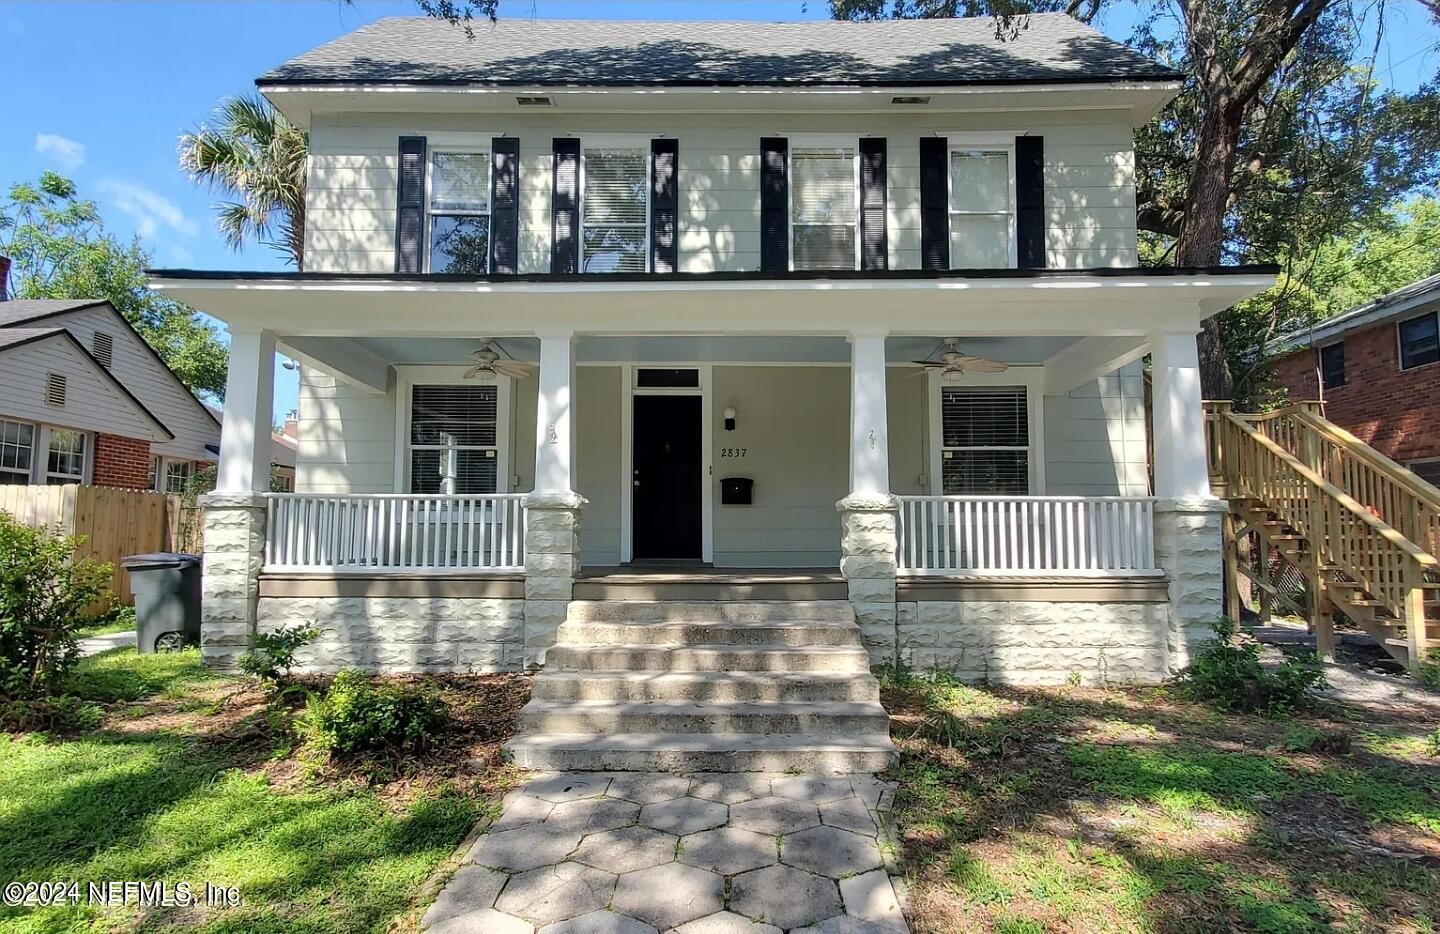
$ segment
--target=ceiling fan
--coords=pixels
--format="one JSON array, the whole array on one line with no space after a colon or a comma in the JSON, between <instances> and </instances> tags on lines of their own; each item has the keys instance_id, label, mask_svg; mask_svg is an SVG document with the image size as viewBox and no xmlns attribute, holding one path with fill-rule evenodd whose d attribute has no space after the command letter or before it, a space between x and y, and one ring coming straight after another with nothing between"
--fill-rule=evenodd
<instances>
[{"instance_id":1,"label":"ceiling fan","mask_svg":"<svg viewBox=\"0 0 1440 934\"><path fill-rule=\"evenodd\" d=\"M924 367L942 367L942 379L949 381L955 380L967 373L998 373L1008 370L1009 364L976 355L965 354L959 350L959 338L947 338L926 359L911 361Z\"/></svg>"},{"instance_id":2,"label":"ceiling fan","mask_svg":"<svg viewBox=\"0 0 1440 934\"><path fill-rule=\"evenodd\" d=\"M470 355L474 365L463 374L465 379L476 379L482 382L494 382L497 374L516 379L529 378L528 365L511 360L503 360L493 341L485 341L480 349L473 351Z\"/></svg>"}]
</instances>

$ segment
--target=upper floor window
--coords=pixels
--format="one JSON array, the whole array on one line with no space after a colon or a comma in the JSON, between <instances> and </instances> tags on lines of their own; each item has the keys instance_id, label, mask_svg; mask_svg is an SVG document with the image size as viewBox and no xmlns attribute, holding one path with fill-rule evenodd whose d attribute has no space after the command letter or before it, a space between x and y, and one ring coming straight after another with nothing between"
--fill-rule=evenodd
<instances>
[{"instance_id":1,"label":"upper floor window","mask_svg":"<svg viewBox=\"0 0 1440 934\"><path fill-rule=\"evenodd\" d=\"M45 481L49 485L59 484L84 483L87 448L87 434L78 430L59 428L50 428L48 457Z\"/></svg>"},{"instance_id":2,"label":"upper floor window","mask_svg":"<svg viewBox=\"0 0 1440 934\"><path fill-rule=\"evenodd\" d=\"M941 390L941 468L942 492L947 495L1025 495L1029 493L1031 464L1031 441L1028 412L1028 392L1026 386L970 387L944 386Z\"/></svg>"},{"instance_id":3,"label":"upper floor window","mask_svg":"<svg viewBox=\"0 0 1440 934\"><path fill-rule=\"evenodd\" d=\"M852 270L858 267L857 207L858 189L856 149L853 145L830 147L795 147L790 153L791 240L791 267L796 270Z\"/></svg>"},{"instance_id":4,"label":"upper floor window","mask_svg":"<svg viewBox=\"0 0 1440 934\"><path fill-rule=\"evenodd\" d=\"M1343 341L1320 348L1319 355L1321 382L1322 388L1329 390L1345 385L1346 380L1345 357L1345 347Z\"/></svg>"},{"instance_id":5,"label":"upper floor window","mask_svg":"<svg viewBox=\"0 0 1440 934\"><path fill-rule=\"evenodd\" d=\"M409 445L410 453L410 492L418 494L484 494L497 492L499 480L498 463L499 439L499 388L497 384L471 384L416 385L411 388Z\"/></svg>"},{"instance_id":6,"label":"upper floor window","mask_svg":"<svg viewBox=\"0 0 1440 934\"><path fill-rule=\"evenodd\" d=\"M581 269L585 272L643 272L647 270L649 207L649 148L602 146L585 148L583 152L582 249Z\"/></svg>"},{"instance_id":7,"label":"upper floor window","mask_svg":"<svg viewBox=\"0 0 1440 934\"><path fill-rule=\"evenodd\" d=\"M1402 322L1398 325L1400 352L1400 369L1408 369L1440 361L1440 316L1433 312Z\"/></svg>"},{"instance_id":8,"label":"upper floor window","mask_svg":"<svg viewBox=\"0 0 1440 934\"><path fill-rule=\"evenodd\" d=\"M458 151L440 149L432 152L428 176L429 271L433 273L485 274L488 270L490 227L490 154L484 150Z\"/></svg>"},{"instance_id":9,"label":"upper floor window","mask_svg":"<svg viewBox=\"0 0 1440 934\"><path fill-rule=\"evenodd\" d=\"M982 148L955 146L949 152L949 217L951 266L957 268L1008 268L1016 265L1016 237L1015 232L1013 150L1007 147L989 146Z\"/></svg>"},{"instance_id":10,"label":"upper floor window","mask_svg":"<svg viewBox=\"0 0 1440 934\"><path fill-rule=\"evenodd\" d=\"M0 420L0 484L26 485L31 482L33 461L35 426L27 423L5 420Z\"/></svg>"}]
</instances>

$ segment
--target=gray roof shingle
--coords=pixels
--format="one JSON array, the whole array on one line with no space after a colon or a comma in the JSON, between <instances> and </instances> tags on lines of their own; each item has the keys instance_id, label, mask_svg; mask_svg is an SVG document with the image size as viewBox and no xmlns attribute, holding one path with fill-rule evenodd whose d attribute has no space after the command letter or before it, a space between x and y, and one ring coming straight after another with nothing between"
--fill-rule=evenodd
<instances>
[{"instance_id":1,"label":"gray roof shingle","mask_svg":"<svg viewBox=\"0 0 1440 934\"><path fill-rule=\"evenodd\" d=\"M822 21L788 23L583 21L502 18L495 24L475 22L473 42L456 26L431 18L388 18L361 28L292 59L258 79L258 85L329 83L412 83L511 86L666 86L843 85L926 86L1117 80L1170 80L1179 75L1064 14L1035 14L1014 41L999 41L992 18L901 20L862 23Z\"/></svg>"},{"instance_id":2,"label":"gray roof shingle","mask_svg":"<svg viewBox=\"0 0 1440 934\"><path fill-rule=\"evenodd\" d=\"M103 300L90 299L76 300L54 299L14 299L0 303L0 328L8 328L17 325L46 318L53 315L102 304Z\"/></svg>"}]
</instances>

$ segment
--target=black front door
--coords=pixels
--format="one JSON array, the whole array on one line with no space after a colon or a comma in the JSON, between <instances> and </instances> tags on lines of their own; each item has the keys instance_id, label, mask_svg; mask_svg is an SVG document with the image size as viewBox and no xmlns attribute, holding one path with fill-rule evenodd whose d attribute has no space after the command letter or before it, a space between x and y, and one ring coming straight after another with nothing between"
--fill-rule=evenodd
<instances>
[{"instance_id":1,"label":"black front door","mask_svg":"<svg viewBox=\"0 0 1440 934\"><path fill-rule=\"evenodd\" d=\"M638 395L634 397L632 502L633 556L636 560L655 559L700 559L702 554L702 438L701 398L697 395Z\"/></svg>"}]
</instances>

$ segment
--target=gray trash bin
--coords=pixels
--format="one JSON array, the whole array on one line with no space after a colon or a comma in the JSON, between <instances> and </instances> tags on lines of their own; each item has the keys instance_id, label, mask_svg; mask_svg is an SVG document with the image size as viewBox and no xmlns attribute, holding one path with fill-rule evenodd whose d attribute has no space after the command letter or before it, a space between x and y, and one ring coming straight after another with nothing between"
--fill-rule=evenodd
<instances>
[{"instance_id":1,"label":"gray trash bin","mask_svg":"<svg viewBox=\"0 0 1440 934\"><path fill-rule=\"evenodd\" d=\"M137 650L141 653L175 650L198 642L200 634L201 558L197 555L170 553L153 553L124 557L120 563L129 575L131 589L134 595L137 620Z\"/></svg>"}]
</instances>

